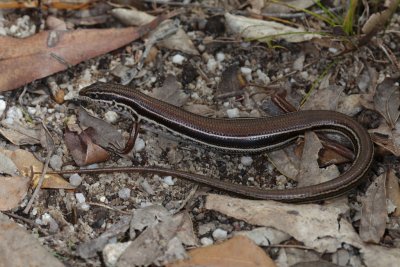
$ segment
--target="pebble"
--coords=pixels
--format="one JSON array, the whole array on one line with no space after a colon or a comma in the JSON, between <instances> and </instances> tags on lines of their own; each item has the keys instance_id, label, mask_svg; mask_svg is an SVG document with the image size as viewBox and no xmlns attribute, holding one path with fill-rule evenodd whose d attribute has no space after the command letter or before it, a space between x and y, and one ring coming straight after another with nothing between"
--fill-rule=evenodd
<instances>
[{"instance_id":1,"label":"pebble","mask_svg":"<svg viewBox=\"0 0 400 267\"><path fill-rule=\"evenodd\" d=\"M332 262L337 264L341 266L347 266L350 259L350 256L348 251L344 249L339 249L337 252L332 255Z\"/></svg>"},{"instance_id":2,"label":"pebble","mask_svg":"<svg viewBox=\"0 0 400 267\"><path fill-rule=\"evenodd\" d=\"M259 69L256 72L256 74L259 80L266 84L270 83L270 79L267 74L266 74Z\"/></svg>"},{"instance_id":3,"label":"pebble","mask_svg":"<svg viewBox=\"0 0 400 267\"><path fill-rule=\"evenodd\" d=\"M287 182L287 177L283 175L280 175L276 177L276 182L278 186L285 186L285 185L288 181Z\"/></svg>"},{"instance_id":4,"label":"pebble","mask_svg":"<svg viewBox=\"0 0 400 267\"><path fill-rule=\"evenodd\" d=\"M79 208L84 211L89 211L90 207L90 205L86 203L81 203L80 205L79 203Z\"/></svg>"},{"instance_id":5,"label":"pebble","mask_svg":"<svg viewBox=\"0 0 400 267\"><path fill-rule=\"evenodd\" d=\"M49 163L51 167L52 168L56 170L60 170L63 164L62 159L62 157L60 155L54 154L50 159Z\"/></svg>"},{"instance_id":6,"label":"pebble","mask_svg":"<svg viewBox=\"0 0 400 267\"><path fill-rule=\"evenodd\" d=\"M1 117L6 108L6 102L4 100L0 100L0 117Z\"/></svg>"},{"instance_id":7,"label":"pebble","mask_svg":"<svg viewBox=\"0 0 400 267\"><path fill-rule=\"evenodd\" d=\"M54 220L50 214L46 213L42 215L42 219L41 220L43 225L49 225L49 231L52 233L56 233L58 231L59 227L58 223Z\"/></svg>"},{"instance_id":8,"label":"pebble","mask_svg":"<svg viewBox=\"0 0 400 267\"><path fill-rule=\"evenodd\" d=\"M179 54L177 54L172 57L172 61L173 63L178 65L182 65L184 60L185 60L187 59L183 56Z\"/></svg>"},{"instance_id":9,"label":"pebble","mask_svg":"<svg viewBox=\"0 0 400 267\"><path fill-rule=\"evenodd\" d=\"M214 224L212 223L207 223L199 225L198 229L198 233L200 236L205 235L209 233L215 229L216 228Z\"/></svg>"},{"instance_id":10,"label":"pebble","mask_svg":"<svg viewBox=\"0 0 400 267\"><path fill-rule=\"evenodd\" d=\"M242 156L241 159L241 164L244 166L251 166L253 162L253 161L252 157L248 156Z\"/></svg>"},{"instance_id":11,"label":"pebble","mask_svg":"<svg viewBox=\"0 0 400 267\"><path fill-rule=\"evenodd\" d=\"M154 195L155 193L153 189L149 183L148 184L147 180L143 180L143 183L142 181L141 185L144 191L150 195Z\"/></svg>"},{"instance_id":12,"label":"pebble","mask_svg":"<svg viewBox=\"0 0 400 267\"><path fill-rule=\"evenodd\" d=\"M127 188L123 188L118 191L118 195L121 199L126 200L130 198L131 190L132 189Z\"/></svg>"},{"instance_id":13,"label":"pebble","mask_svg":"<svg viewBox=\"0 0 400 267\"><path fill-rule=\"evenodd\" d=\"M83 179L79 174L75 173L76 174L72 174L69 178L69 181L72 186L76 186L76 187L80 185L83 180Z\"/></svg>"},{"instance_id":14,"label":"pebble","mask_svg":"<svg viewBox=\"0 0 400 267\"><path fill-rule=\"evenodd\" d=\"M41 219L43 224L47 225L49 223L52 218L50 214L49 213L45 213L42 215L42 219Z\"/></svg>"},{"instance_id":15,"label":"pebble","mask_svg":"<svg viewBox=\"0 0 400 267\"><path fill-rule=\"evenodd\" d=\"M329 51L330 52L333 54L335 54L339 51L335 48L331 47L328 49Z\"/></svg>"},{"instance_id":16,"label":"pebble","mask_svg":"<svg viewBox=\"0 0 400 267\"><path fill-rule=\"evenodd\" d=\"M126 249L132 242L133 241L130 241L123 243L107 244L102 251L105 265L108 266L116 266L118 260L122 254Z\"/></svg>"},{"instance_id":17,"label":"pebble","mask_svg":"<svg viewBox=\"0 0 400 267\"><path fill-rule=\"evenodd\" d=\"M134 146L134 150L135 152L139 152L143 150L145 147L145 143L143 139L139 138L137 138Z\"/></svg>"},{"instance_id":18,"label":"pebble","mask_svg":"<svg viewBox=\"0 0 400 267\"><path fill-rule=\"evenodd\" d=\"M220 52L216 54L217 61L220 62L224 61L225 59L225 54L221 52Z\"/></svg>"},{"instance_id":19,"label":"pebble","mask_svg":"<svg viewBox=\"0 0 400 267\"><path fill-rule=\"evenodd\" d=\"M238 108L232 108L234 109L229 109L226 111L229 118L234 118L239 117L239 112Z\"/></svg>"},{"instance_id":20,"label":"pebble","mask_svg":"<svg viewBox=\"0 0 400 267\"><path fill-rule=\"evenodd\" d=\"M207 68L208 72L212 73L215 72L218 65L217 61L213 58L210 58L207 63Z\"/></svg>"},{"instance_id":21,"label":"pebble","mask_svg":"<svg viewBox=\"0 0 400 267\"><path fill-rule=\"evenodd\" d=\"M305 55L303 54L299 56L293 63L293 69L298 71L302 71L304 67Z\"/></svg>"},{"instance_id":22,"label":"pebble","mask_svg":"<svg viewBox=\"0 0 400 267\"><path fill-rule=\"evenodd\" d=\"M81 193L76 193L75 196L78 203L83 203L87 200L85 200L85 196Z\"/></svg>"},{"instance_id":23,"label":"pebble","mask_svg":"<svg viewBox=\"0 0 400 267\"><path fill-rule=\"evenodd\" d=\"M7 112L6 121L8 124L12 124L16 121L18 121L23 118L23 116L22 111L18 108L14 106L12 108L11 106Z\"/></svg>"},{"instance_id":24,"label":"pebble","mask_svg":"<svg viewBox=\"0 0 400 267\"><path fill-rule=\"evenodd\" d=\"M172 176L166 176L165 178L164 176L163 182L169 186L173 186L174 184L174 180L173 182Z\"/></svg>"},{"instance_id":25,"label":"pebble","mask_svg":"<svg viewBox=\"0 0 400 267\"><path fill-rule=\"evenodd\" d=\"M140 202L140 208L143 208L148 207L154 205L152 202L148 202L147 201L143 202Z\"/></svg>"},{"instance_id":26,"label":"pebble","mask_svg":"<svg viewBox=\"0 0 400 267\"><path fill-rule=\"evenodd\" d=\"M35 216L39 213L38 212L37 208L33 208L31 212L32 217L33 216Z\"/></svg>"},{"instance_id":27,"label":"pebble","mask_svg":"<svg viewBox=\"0 0 400 267\"><path fill-rule=\"evenodd\" d=\"M224 229L217 228L217 229L213 231L212 235L214 239L215 240L223 240L227 238L227 231L223 230Z\"/></svg>"},{"instance_id":28,"label":"pebble","mask_svg":"<svg viewBox=\"0 0 400 267\"><path fill-rule=\"evenodd\" d=\"M302 71L301 73L300 71L300 75L304 80L308 80L309 76L308 72L306 71Z\"/></svg>"},{"instance_id":29,"label":"pebble","mask_svg":"<svg viewBox=\"0 0 400 267\"><path fill-rule=\"evenodd\" d=\"M204 237L200 239L201 244L204 246L208 246L213 244L213 240L207 237Z\"/></svg>"},{"instance_id":30,"label":"pebble","mask_svg":"<svg viewBox=\"0 0 400 267\"><path fill-rule=\"evenodd\" d=\"M35 114L37 110L35 107L27 107L27 112L31 115L35 115ZM1 117L1 113L0 114ZM0 111L1 112L1 109Z\"/></svg>"},{"instance_id":31,"label":"pebble","mask_svg":"<svg viewBox=\"0 0 400 267\"><path fill-rule=\"evenodd\" d=\"M106 199L107 200L105 196L100 196L99 199L99 201L104 203L105 201L106 203Z\"/></svg>"},{"instance_id":32,"label":"pebble","mask_svg":"<svg viewBox=\"0 0 400 267\"><path fill-rule=\"evenodd\" d=\"M201 52L205 51L206 47L204 45L200 44L199 46L198 44L198 50Z\"/></svg>"},{"instance_id":33,"label":"pebble","mask_svg":"<svg viewBox=\"0 0 400 267\"><path fill-rule=\"evenodd\" d=\"M242 74L246 76L246 75L250 75L252 73L252 69L245 67L241 67L240 69L242 73Z\"/></svg>"},{"instance_id":34,"label":"pebble","mask_svg":"<svg viewBox=\"0 0 400 267\"><path fill-rule=\"evenodd\" d=\"M105 116L105 120L109 123L115 123L119 117L119 115L114 111L107 111L104 116Z\"/></svg>"}]
</instances>

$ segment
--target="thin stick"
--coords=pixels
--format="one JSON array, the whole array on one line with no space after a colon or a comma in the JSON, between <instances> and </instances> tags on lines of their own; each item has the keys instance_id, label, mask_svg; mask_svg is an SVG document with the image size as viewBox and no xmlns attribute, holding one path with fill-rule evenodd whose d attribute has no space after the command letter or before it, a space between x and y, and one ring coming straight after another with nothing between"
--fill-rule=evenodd
<instances>
[{"instance_id":1,"label":"thin stick","mask_svg":"<svg viewBox=\"0 0 400 267\"><path fill-rule=\"evenodd\" d=\"M44 164L42 169L42 173L39 180L34 192L31 197L26 207L23 211L23 213L28 214L40 190L44 180L44 178L47 172L50 159L53 153L55 148L53 144L49 149L48 154L46 158L45 164ZM42 121L42 126L46 132L46 137L51 137L46 127Z\"/></svg>"},{"instance_id":2,"label":"thin stick","mask_svg":"<svg viewBox=\"0 0 400 267\"><path fill-rule=\"evenodd\" d=\"M94 206L97 206L105 208L122 214L127 215L131 215L134 213L130 212L129 212L117 209L113 207L111 207L101 203L90 202L86 202L86 204Z\"/></svg>"}]
</instances>

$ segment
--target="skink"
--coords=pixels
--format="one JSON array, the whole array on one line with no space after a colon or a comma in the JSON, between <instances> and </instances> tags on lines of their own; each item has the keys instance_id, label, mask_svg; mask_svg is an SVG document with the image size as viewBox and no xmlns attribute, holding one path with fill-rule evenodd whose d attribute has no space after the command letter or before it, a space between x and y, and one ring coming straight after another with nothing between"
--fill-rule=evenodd
<instances>
[{"instance_id":1,"label":"skink","mask_svg":"<svg viewBox=\"0 0 400 267\"><path fill-rule=\"evenodd\" d=\"M362 182L371 165L374 151L373 144L367 131L357 122L352 118L338 112L321 110L301 111L275 117L255 118L219 119L205 117L188 112L180 108L151 97L135 89L120 85L98 82L79 91L80 99L114 109L121 112L131 114L136 121L153 125L180 137L210 147L229 152L253 153L278 149L286 145L308 130L343 134L351 141L355 156L354 161L347 171L332 180L315 185L297 188L283 189L264 189L235 184L201 175L155 167L145 168L137 167L137 171L146 171L169 175L173 175L225 191L230 192L250 198L273 200L288 202L308 202L317 201L342 195Z\"/></svg>"}]
</instances>

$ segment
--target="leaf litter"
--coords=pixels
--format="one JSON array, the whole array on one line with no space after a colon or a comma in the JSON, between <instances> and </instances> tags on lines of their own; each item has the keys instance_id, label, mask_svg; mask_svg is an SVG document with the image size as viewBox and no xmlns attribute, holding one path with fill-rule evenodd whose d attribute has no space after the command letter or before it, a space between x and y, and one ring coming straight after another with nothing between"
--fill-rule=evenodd
<instances>
[{"instance_id":1,"label":"leaf litter","mask_svg":"<svg viewBox=\"0 0 400 267\"><path fill-rule=\"evenodd\" d=\"M369 185L365 198L359 189L348 196L321 204L293 205L259 201L243 200L210 194L203 200L204 189L185 199L187 192L195 192L191 184L168 177L119 174L104 174L88 177L76 188L64 180L53 177L43 181L54 183L52 188L66 188L53 195L47 190L41 190L37 203L29 214L31 228L46 227L55 235L40 237L75 265L100 264L100 255L107 266L163 264L192 255L192 262L208 265L213 261L230 266L238 262L252 266L301 266L308 262L318 266L348 265L355 266L388 266L399 259L396 236L396 218L398 210L398 179L394 167L388 169L386 181L382 176ZM371 52L376 59L396 64L396 36L388 31L392 41L362 43L370 50L365 54L362 48L330 65L331 56L352 47L343 42L327 38L305 42L297 46L280 43L286 49L258 47L256 41L266 41L269 46L273 38L278 36L288 41L293 37L307 38L314 35L296 33L302 20L276 26L282 31L268 36L255 30L266 22L253 15L246 17L226 13L213 19L201 5L189 11L196 15L196 21L186 14L178 18L180 25L170 47L162 38L148 36L147 44L138 41L123 48L118 48L134 39L131 27L111 31L127 36L117 37L118 45L108 31L93 30L92 33L107 33L93 37L88 30L73 31L53 37L75 37L85 45L69 47L74 42L67 42L67 54L47 47L43 52L58 66L40 71L37 65L26 63L26 69L37 68L35 75L19 76L2 89L10 89L68 67L68 71L50 77L44 87L50 87L55 103L32 98L30 93L23 95L21 104L45 106L52 112L44 112L48 118L32 116L34 120L47 121L56 135L61 136L62 121L51 113L69 115L75 105L64 103L64 99L69 99L83 86L99 79L116 82L107 72L117 66L124 67L116 77L123 83L125 73L142 68L134 78L127 80L137 89L199 114L219 117L237 110L240 116L266 115L260 104L268 94L258 82L278 84L288 92L288 98L297 105L310 87L315 87L302 109L331 109L358 116L366 107L381 114L385 118L371 136L386 152L377 151L379 156L398 155L397 140L398 103L396 78L389 69L368 61ZM118 165L156 164L208 175L251 185L291 187L297 176L300 185L310 177L321 176L324 167L346 169L348 160L333 152L323 160L324 151L339 151L343 149L325 145L325 139L308 132L305 141L269 155L276 169L267 163L264 157L251 157L251 163L211 151L203 151L164 138L162 134L139 132L145 148L118 159ZM4 153L4 177L10 178L16 170L28 178L31 164L37 172L42 169L33 159L35 154L43 161L47 157L37 150L48 147L41 132L29 133L30 126L17 129L22 135L5 133L8 139L0 144L15 145ZM67 125L79 134L84 127L90 137L78 138L70 150L76 150L85 138L104 147L122 148L127 135L126 118L123 113L112 126L85 115L79 118L81 125ZM11 193L17 200L6 208L15 210L25 205L30 181L26 179L21 187L12 183L12 190L19 189L20 193ZM63 140L60 145L57 140L53 150L65 162L71 159ZM31 150L35 152L20 159L20 163L9 164L13 152ZM224 77L223 71L235 64L242 68L231 76L235 89L229 85L230 79ZM80 166L103 160L88 160L87 151L81 150L78 155ZM259 1L251 1L252 8L259 14L270 11ZM85 53L71 60L69 54L94 47L102 47L94 53ZM144 17L143 24L154 18L142 8L134 13ZM110 13L122 20L121 16L132 12L120 8ZM209 225L210 231L204 231L202 236L195 236L199 225ZM269 183L263 177L276 174L277 169L284 174ZM319 28L318 20L309 17L307 26ZM103 15L89 24L104 23L110 15ZM303 12L276 15L294 19ZM45 31L20 42L45 37ZM258 246L247 239L232 237L243 234L254 240ZM178 54L185 59L185 65L177 64ZM86 59L105 53L109 53L90 62ZM70 19L65 25L69 27L79 21ZM216 242L208 248L189 249ZM153 6L156 14L166 6ZM370 70L380 74L379 84ZM387 10L378 23L388 20ZM190 213L174 214L183 207ZM277 159L270 155L279 152L284 155ZM376 123L366 116L366 125ZM225 26L236 31L225 34ZM191 80L191 66L197 73ZM80 19L82 26L91 19ZM378 33L367 38L382 38ZM150 223L140 224L146 216ZM26 57L31 60L35 58L35 53ZM0 82L11 78L0 76ZM218 233L226 233L224 237L217 238ZM375 27L365 32L378 32ZM69 110L61 109L62 105L68 105ZM386 203L385 188L390 201ZM91 154L97 157L99 153L93 150ZM361 239L378 244L366 244ZM275 264L267 257L272 254ZM70 66L86 60L77 67ZM360 202L365 203L361 210Z\"/></svg>"}]
</instances>

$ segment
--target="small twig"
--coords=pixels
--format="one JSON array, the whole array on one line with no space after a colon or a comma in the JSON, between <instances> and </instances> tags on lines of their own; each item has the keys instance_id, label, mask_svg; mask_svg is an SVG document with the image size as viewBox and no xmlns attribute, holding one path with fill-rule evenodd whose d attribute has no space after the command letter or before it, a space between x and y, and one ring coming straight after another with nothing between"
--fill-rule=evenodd
<instances>
[{"instance_id":1,"label":"small twig","mask_svg":"<svg viewBox=\"0 0 400 267\"><path fill-rule=\"evenodd\" d=\"M201 68L199 65L195 63L195 61L191 59L190 62L197 70L200 75L206 82L206 84L212 83L211 82L210 78L206 75L206 74Z\"/></svg>"},{"instance_id":2,"label":"small twig","mask_svg":"<svg viewBox=\"0 0 400 267\"><path fill-rule=\"evenodd\" d=\"M190 192L187 197L183 200L181 204L176 210L177 211L173 213L175 214L181 211L187 204L188 203L191 201L196 194L197 192L197 190L199 186L197 183L192 190Z\"/></svg>"},{"instance_id":3,"label":"small twig","mask_svg":"<svg viewBox=\"0 0 400 267\"><path fill-rule=\"evenodd\" d=\"M285 248L295 248L307 250L313 250L313 248L301 245L289 245L281 244L277 244L275 245L268 245L267 247Z\"/></svg>"},{"instance_id":4,"label":"small twig","mask_svg":"<svg viewBox=\"0 0 400 267\"><path fill-rule=\"evenodd\" d=\"M63 58L52 52L51 51L50 56L51 56L56 59L59 63L63 65L67 68L71 68L73 65L68 62Z\"/></svg>"},{"instance_id":5,"label":"small twig","mask_svg":"<svg viewBox=\"0 0 400 267\"><path fill-rule=\"evenodd\" d=\"M380 39L379 42L379 46L381 49L385 54L391 62L396 68L399 73L400 70L400 65L396 58L396 57L389 47L387 47Z\"/></svg>"},{"instance_id":6,"label":"small twig","mask_svg":"<svg viewBox=\"0 0 400 267\"><path fill-rule=\"evenodd\" d=\"M296 18L303 18L312 16L311 14L303 12L293 13L267 13L265 12L260 14L265 17L273 17L285 19ZM345 7L341 6L336 7L330 8L328 9L330 12L334 12L342 10ZM319 15L321 14L325 14L327 12L324 10L317 10L315 11L312 12Z\"/></svg>"},{"instance_id":7,"label":"small twig","mask_svg":"<svg viewBox=\"0 0 400 267\"><path fill-rule=\"evenodd\" d=\"M227 11L224 8L205 5L195 3L191 4L186 4L181 2L173 1L167 2L164 0L143 0L146 2L154 4L154 3L167 6L179 6L185 8L193 8L195 7L209 10L216 13L222 13ZM268 13L264 12L264 13L259 14L265 17L271 17L288 19L289 18L300 18L312 16L312 15L304 12L292 13ZM327 9L331 12L341 11L345 6L339 6ZM237 11L233 14L244 15L248 15L251 13L248 11ZM325 14L327 10L317 10L312 13L319 14Z\"/></svg>"},{"instance_id":8,"label":"small twig","mask_svg":"<svg viewBox=\"0 0 400 267\"><path fill-rule=\"evenodd\" d=\"M34 192L33 193L26 207L23 211L23 213L27 214L30 210L32 205L36 198L40 190L44 180L45 176L47 172L50 159L53 153L55 148L54 145L52 145L46 149L48 149L48 154L46 158L45 164L44 164L42 169L42 173L39 180ZM42 126L46 134L47 139L49 136L51 139L51 135L49 133L47 128L43 122L42 121Z\"/></svg>"},{"instance_id":9,"label":"small twig","mask_svg":"<svg viewBox=\"0 0 400 267\"><path fill-rule=\"evenodd\" d=\"M42 170L42 173L39 180L34 192L31 197L26 207L23 211L26 214L28 214L34 201L40 190L44 180L45 176L47 172L50 159L52 155L53 151L49 151L48 155L47 155L45 163Z\"/></svg>"},{"instance_id":10,"label":"small twig","mask_svg":"<svg viewBox=\"0 0 400 267\"><path fill-rule=\"evenodd\" d=\"M123 211L113 207L111 207L101 203L90 202L86 202L86 204L96 206L105 208L122 214L127 215L132 215L133 213L131 212Z\"/></svg>"},{"instance_id":11,"label":"small twig","mask_svg":"<svg viewBox=\"0 0 400 267\"><path fill-rule=\"evenodd\" d=\"M18 103L22 106L24 106L22 102L22 99L25 94L26 94L28 87L29 86L25 85L22 92L18 98Z\"/></svg>"},{"instance_id":12,"label":"small twig","mask_svg":"<svg viewBox=\"0 0 400 267\"><path fill-rule=\"evenodd\" d=\"M15 219L22 221L27 224L31 225L33 227L37 227L38 231L42 233L43 235L48 236L49 234L47 230L42 228L42 227L33 221L16 214L7 212L2 212L6 215Z\"/></svg>"}]
</instances>

